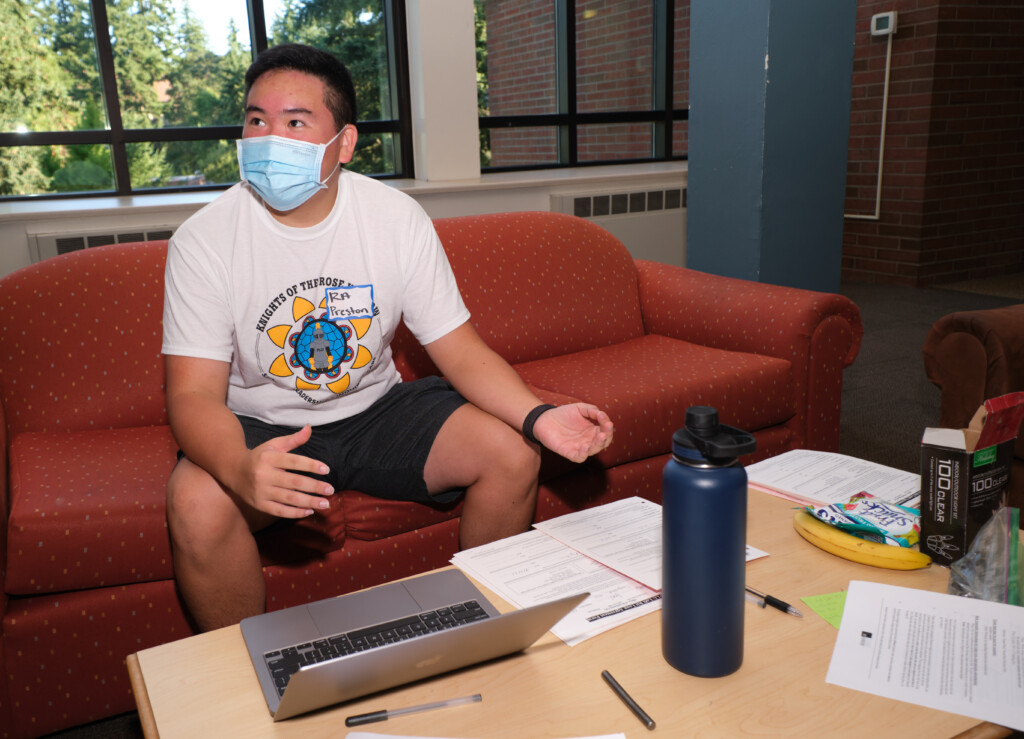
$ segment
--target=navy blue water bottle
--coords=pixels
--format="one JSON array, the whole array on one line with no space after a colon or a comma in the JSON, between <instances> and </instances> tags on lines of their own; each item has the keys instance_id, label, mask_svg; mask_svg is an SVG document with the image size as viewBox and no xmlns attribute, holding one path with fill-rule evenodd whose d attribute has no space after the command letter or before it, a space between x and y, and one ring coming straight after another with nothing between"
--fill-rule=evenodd
<instances>
[{"instance_id":1,"label":"navy blue water bottle","mask_svg":"<svg viewBox=\"0 0 1024 739\"><path fill-rule=\"evenodd\" d=\"M685 426L673 435L673 455L663 471L663 549L662 652L668 664L685 673L701 677L720 677L734 672L742 665L745 589L747 474L736 458L754 451L757 443L751 434L719 423L717 410L704 405L688 408Z\"/></svg>"}]
</instances>

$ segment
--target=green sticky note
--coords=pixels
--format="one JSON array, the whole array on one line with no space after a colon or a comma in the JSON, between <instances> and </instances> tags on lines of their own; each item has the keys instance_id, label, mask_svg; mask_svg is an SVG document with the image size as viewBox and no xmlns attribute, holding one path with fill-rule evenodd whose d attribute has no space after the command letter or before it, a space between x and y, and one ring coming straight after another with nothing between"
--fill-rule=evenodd
<instances>
[{"instance_id":1,"label":"green sticky note","mask_svg":"<svg viewBox=\"0 0 1024 739\"><path fill-rule=\"evenodd\" d=\"M838 592L814 596L802 597L803 602L834 627L838 629L840 625L847 595L846 590Z\"/></svg>"}]
</instances>

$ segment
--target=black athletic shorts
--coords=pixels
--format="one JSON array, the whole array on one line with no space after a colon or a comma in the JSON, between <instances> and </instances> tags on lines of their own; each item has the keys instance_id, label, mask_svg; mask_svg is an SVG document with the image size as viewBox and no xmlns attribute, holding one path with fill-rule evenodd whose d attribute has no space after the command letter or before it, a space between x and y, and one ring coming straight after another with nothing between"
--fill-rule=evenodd
<instances>
[{"instance_id":1,"label":"black athletic shorts","mask_svg":"<svg viewBox=\"0 0 1024 739\"><path fill-rule=\"evenodd\" d=\"M429 495L424 478L425 464L430 450L441 427L452 413L467 401L440 377L428 377L410 382L400 382L368 409L355 416L313 428L310 440L290 453L307 456L328 465L330 472L326 475L305 474L330 483L336 491L355 490L380 498L428 503L446 503L456 500L465 490L457 489ZM247 416L238 416L243 428L247 447L251 449L273 438L296 432L298 428L276 426Z\"/></svg>"}]
</instances>

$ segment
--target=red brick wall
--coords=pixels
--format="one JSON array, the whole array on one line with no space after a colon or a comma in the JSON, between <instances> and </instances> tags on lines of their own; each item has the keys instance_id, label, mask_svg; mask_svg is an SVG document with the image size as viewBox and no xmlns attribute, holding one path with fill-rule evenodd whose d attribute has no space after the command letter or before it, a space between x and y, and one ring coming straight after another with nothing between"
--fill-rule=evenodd
<instances>
[{"instance_id":1,"label":"red brick wall","mask_svg":"<svg viewBox=\"0 0 1024 739\"><path fill-rule=\"evenodd\" d=\"M557 112L556 56L554 3L549 0L486 0L485 11L487 26L489 109L491 115L553 114ZM490 129L491 166L509 166L520 164L557 163L558 158L557 140L554 130L549 128Z\"/></svg>"},{"instance_id":2,"label":"red brick wall","mask_svg":"<svg viewBox=\"0 0 1024 739\"><path fill-rule=\"evenodd\" d=\"M899 15L893 50L879 220L846 219L844 234L843 279L921 286L1024 270L1024 5L1018 0L860 0L854 66L846 213L870 215L874 212L886 40L869 36L869 19L874 13L896 9Z\"/></svg>"},{"instance_id":3,"label":"red brick wall","mask_svg":"<svg viewBox=\"0 0 1024 739\"><path fill-rule=\"evenodd\" d=\"M653 106L653 0L588 0L576 4L577 43L577 111L581 113L638 110L650 110ZM578 157L581 162L649 158L652 152L653 134L651 123L580 126L578 130Z\"/></svg>"}]
</instances>

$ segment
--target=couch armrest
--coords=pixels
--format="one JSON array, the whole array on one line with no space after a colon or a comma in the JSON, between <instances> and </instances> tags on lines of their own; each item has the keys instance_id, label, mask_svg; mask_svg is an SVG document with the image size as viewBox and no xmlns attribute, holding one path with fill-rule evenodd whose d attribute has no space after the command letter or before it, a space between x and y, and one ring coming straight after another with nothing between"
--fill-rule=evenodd
<instances>
[{"instance_id":1,"label":"couch armrest","mask_svg":"<svg viewBox=\"0 0 1024 739\"><path fill-rule=\"evenodd\" d=\"M794 375L793 420L789 425L795 434L794 446L833 451L838 449L842 370L855 360L864 332L859 310L846 296L753 282L637 259L641 308L646 331L726 350L771 356L790 361Z\"/></svg>"},{"instance_id":2,"label":"couch armrest","mask_svg":"<svg viewBox=\"0 0 1024 739\"><path fill-rule=\"evenodd\" d=\"M946 428L961 428L966 426L977 409L986 399L1024 389L1024 304L993 309L952 313L934 322L921 349L927 378L941 390L939 425ZM1022 445L1018 439L1018 455Z\"/></svg>"}]
</instances>

